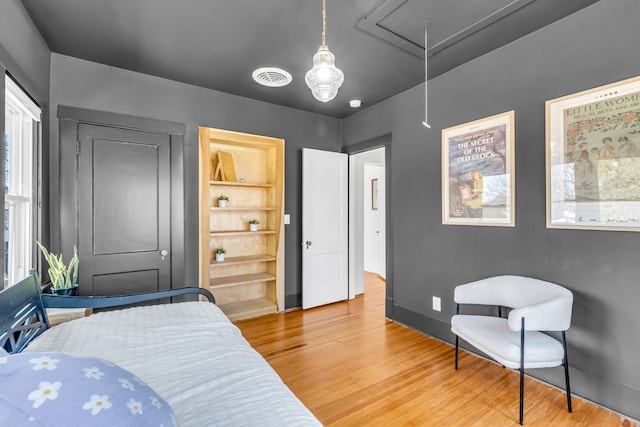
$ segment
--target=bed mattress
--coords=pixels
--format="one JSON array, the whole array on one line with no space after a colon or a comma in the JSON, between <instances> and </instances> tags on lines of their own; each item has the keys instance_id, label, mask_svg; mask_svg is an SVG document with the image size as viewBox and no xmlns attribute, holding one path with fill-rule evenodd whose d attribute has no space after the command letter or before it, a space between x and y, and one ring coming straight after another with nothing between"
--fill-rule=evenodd
<instances>
[{"instance_id":1,"label":"bed mattress","mask_svg":"<svg viewBox=\"0 0 640 427\"><path fill-rule=\"evenodd\" d=\"M130 371L150 386L172 406L179 426L185 427L220 426L315 426L322 425L291 391L261 355L255 351L217 306L207 302L184 302L180 303L144 306L100 313L58 325L46 331L29 345L24 352L62 351L76 356L95 357L106 359Z\"/></svg>"}]
</instances>

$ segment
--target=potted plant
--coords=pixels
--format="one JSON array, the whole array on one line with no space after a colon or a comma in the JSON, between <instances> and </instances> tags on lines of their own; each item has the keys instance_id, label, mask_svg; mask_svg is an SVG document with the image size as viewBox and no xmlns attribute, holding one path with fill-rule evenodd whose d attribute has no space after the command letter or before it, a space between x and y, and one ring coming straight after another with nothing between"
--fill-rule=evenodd
<instances>
[{"instance_id":1,"label":"potted plant","mask_svg":"<svg viewBox=\"0 0 640 427\"><path fill-rule=\"evenodd\" d=\"M224 248L220 247L215 250L216 258L216 262L223 262L226 251Z\"/></svg>"},{"instance_id":2,"label":"potted plant","mask_svg":"<svg viewBox=\"0 0 640 427\"><path fill-rule=\"evenodd\" d=\"M77 285L79 260L76 246L73 247L74 254L68 265L65 265L61 254L55 255L51 253L39 242L37 242L49 266L48 273L52 283L51 293L59 295L77 295L78 283Z\"/></svg>"},{"instance_id":3,"label":"potted plant","mask_svg":"<svg viewBox=\"0 0 640 427\"><path fill-rule=\"evenodd\" d=\"M218 207L226 207L229 199L227 195L222 194L220 195L219 195L217 199L218 201Z\"/></svg>"},{"instance_id":4,"label":"potted plant","mask_svg":"<svg viewBox=\"0 0 640 427\"><path fill-rule=\"evenodd\" d=\"M258 231L258 226L259 222L257 219L253 219L249 221L250 232L251 231Z\"/></svg>"}]
</instances>

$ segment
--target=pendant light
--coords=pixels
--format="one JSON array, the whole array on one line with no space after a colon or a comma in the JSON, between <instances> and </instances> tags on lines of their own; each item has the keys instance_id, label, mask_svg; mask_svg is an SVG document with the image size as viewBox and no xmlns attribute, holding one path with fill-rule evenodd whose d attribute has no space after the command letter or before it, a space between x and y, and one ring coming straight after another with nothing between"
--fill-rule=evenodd
<instances>
[{"instance_id":1,"label":"pendant light","mask_svg":"<svg viewBox=\"0 0 640 427\"><path fill-rule=\"evenodd\" d=\"M322 43L313 57L313 68L306 73L305 77L305 81L307 85L311 90L314 97L321 102L327 102L335 98L344 80L344 75L342 71L335 67L335 56L330 52L326 42L326 9L325 0L322 0L322 16L323 22L322 39Z\"/></svg>"}]
</instances>

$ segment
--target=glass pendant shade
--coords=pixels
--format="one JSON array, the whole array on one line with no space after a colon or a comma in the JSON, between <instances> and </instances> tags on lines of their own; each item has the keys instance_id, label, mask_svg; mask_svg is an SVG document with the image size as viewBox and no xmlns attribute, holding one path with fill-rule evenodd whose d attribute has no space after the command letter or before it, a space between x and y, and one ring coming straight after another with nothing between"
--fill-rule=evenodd
<instances>
[{"instance_id":1,"label":"glass pendant shade","mask_svg":"<svg viewBox=\"0 0 640 427\"><path fill-rule=\"evenodd\" d=\"M335 98L344 80L344 75L342 71L335 67L335 56L329 50L329 48L323 43L313 57L313 68L306 73L305 77L305 81L307 85L311 90L314 97L318 100L323 102L327 102Z\"/></svg>"}]
</instances>

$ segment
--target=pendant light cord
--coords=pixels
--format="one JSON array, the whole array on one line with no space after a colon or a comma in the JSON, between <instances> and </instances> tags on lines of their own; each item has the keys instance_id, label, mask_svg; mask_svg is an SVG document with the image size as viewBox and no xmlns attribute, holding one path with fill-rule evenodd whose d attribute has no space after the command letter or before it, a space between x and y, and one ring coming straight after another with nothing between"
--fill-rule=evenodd
<instances>
[{"instance_id":1,"label":"pendant light cord","mask_svg":"<svg viewBox=\"0 0 640 427\"><path fill-rule=\"evenodd\" d=\"M326 44L326 7L325 0L323 0L322 3L322 14L323 22L322 41L322 45L325 46Z\"/></svg>"},{"instance_id":2,"label":"pendant light cord","mask_svg":"<svg viewBox=\"0 0 640 427\"><path fill-rule=\"evenodd\" d=\"M432 128L428 120L428 55L428 28L427 21L425 21L425 43L424 41L425 49L425 57L424 61L425 73L425 120L423 121L423 125L428 128Z\"/></svg>"}]
</instances>

